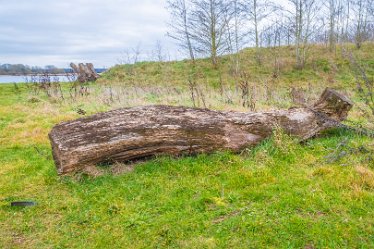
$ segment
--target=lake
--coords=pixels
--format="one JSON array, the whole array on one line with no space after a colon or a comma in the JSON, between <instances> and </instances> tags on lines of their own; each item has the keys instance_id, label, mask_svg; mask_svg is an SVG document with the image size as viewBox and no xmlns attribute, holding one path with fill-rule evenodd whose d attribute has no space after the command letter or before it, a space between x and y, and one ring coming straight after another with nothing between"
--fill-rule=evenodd
<instances>
[{"instance_id":1,"label":"lake","mask_svg":"<svg viewBox=\"0 0 374 249\"><path fill-rule=\"evenodd\" d=\"M27 82L26 78L28 78L30 81L31 76L22 76L4 75L0 75L0 84L3 83L22 83ZM58 75L57 76L53 75L52 77L51 75L51 80L55 79L53 78L58 76L59 82L67 82L69 81L66 76Z\"/></svg>"}]
</instances>

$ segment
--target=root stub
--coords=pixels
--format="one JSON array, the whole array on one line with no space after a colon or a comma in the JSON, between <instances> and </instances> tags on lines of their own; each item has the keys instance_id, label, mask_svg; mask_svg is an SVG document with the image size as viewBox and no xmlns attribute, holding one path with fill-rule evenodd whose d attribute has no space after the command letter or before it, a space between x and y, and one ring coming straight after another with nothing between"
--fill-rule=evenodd
<instances>
[{"instance_id":1,"label":"root stub","mask_svg":"<svg viewBox=\"0 0 374 249\"><path fill-rule=\"evenodd\" d=\"M49 135L52 147L53 155L59 174L66 174L78 171L90 165L96 165L103 162L122 162L140 159L158 155L186 155L202 153L211 153L215 151L224 150L239 152L244 149L256 145L271 135L274 128L279 127L289 134L304 140L312 137L323 131L336 126L347 117L349 111L352 107L352 102L346 97L331 89L326 89L319 100L314 106L310 107L254 113L222 112L205 109L167 106L144 106L129 108L125 108L97 114L89 117L62 123L54 127Z\"/></svg>"}]
</instances>

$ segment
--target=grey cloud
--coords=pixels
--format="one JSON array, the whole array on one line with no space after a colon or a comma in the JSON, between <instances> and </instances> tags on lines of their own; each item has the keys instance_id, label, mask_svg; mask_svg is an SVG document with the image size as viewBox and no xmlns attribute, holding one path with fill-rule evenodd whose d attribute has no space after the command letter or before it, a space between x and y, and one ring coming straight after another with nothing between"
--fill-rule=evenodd
<instances>
[{"instance_id":1,"label":"grey cloud","mask_svg":"<svg viewBox=\"0 0 374 249\"><path fill-rule=\"evenodd\" d=\"M85 61L89 60L100 66L109 66L115 64L123 49L135 47L140 41L144 50L152 50L157 40L161 40L163 44L170 52L175 53L176 49L170 40L166 38L168 15L164 8L165 0L140 0L136 1L128 0L68 0L62 1L40 0L24 0L10 1L0 0L0 63L24 63L35 65L55 64L59 66L65 66L71 61Z\"/></svg>"}]
</instances>

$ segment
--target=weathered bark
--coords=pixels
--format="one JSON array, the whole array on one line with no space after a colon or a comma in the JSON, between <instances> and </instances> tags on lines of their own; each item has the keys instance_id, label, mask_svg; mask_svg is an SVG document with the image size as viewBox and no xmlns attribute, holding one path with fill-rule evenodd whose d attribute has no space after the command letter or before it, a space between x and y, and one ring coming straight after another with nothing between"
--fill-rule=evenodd
<instances>
[{"instance_id":1,"label":"weathered bark","mask_svg":"<svg viewBox=\"0 0 374 249\"><path fill-rule=\"evenodd\" d=\"M98 80L97 79L100 77L96 72L92 63L82 64L84 63L79 63L78 66L76 64L72 63L70 65L74 72L75 73L76 73L78 77L78 81L83 83L85 82Z\"/></svg>"},{"instance_id":2,"label":"weathered bark","mask_svg":"<svg viewBox=\"0 0 374 249\"><path fill-rule=\"evenodd\" d=\"M271 135L275 127L280 127L287 133L303 139L308 139L325 130L336 126L345 119L352 105L350 100L331 89L327 89L316 104L310 108L295 108L259 113L222 112L204 109L164 106L145 106L121 109L97 114L90 117L63 123L55 126L49 135L53 151L53 155L59 174L64 174L81 170L85 167L105 162L122 162L146 158L157 155L188 155L200 153L209 153L220 150L228 150L234 152L239 152L248 147L256 145Z\"/></svg>"}]
</instances>

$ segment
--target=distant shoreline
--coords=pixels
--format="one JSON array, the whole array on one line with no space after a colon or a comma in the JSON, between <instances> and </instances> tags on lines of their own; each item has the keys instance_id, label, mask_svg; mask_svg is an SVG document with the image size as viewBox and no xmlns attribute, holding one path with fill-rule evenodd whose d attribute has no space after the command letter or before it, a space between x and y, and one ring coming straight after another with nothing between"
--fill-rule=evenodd
<instances>
[{"instance_id":1,"label":"distant shoreline","mask_svg":"<svg viewBox=\"0 0 374 249\"><path fill-rule=\"evenodd\" d=\"M2 76L17 76L19 77L26 76L24 77L29 76L41 76L46 74L40 73L36 73L34 74L0 74L0 78ZM76 74L74 73L59 73L57 74L47 74L50 76L66 76L66 74Z\"/></svg>"}]
</instances>

